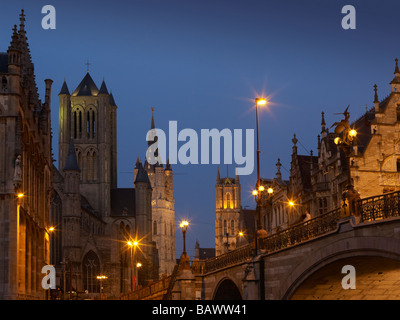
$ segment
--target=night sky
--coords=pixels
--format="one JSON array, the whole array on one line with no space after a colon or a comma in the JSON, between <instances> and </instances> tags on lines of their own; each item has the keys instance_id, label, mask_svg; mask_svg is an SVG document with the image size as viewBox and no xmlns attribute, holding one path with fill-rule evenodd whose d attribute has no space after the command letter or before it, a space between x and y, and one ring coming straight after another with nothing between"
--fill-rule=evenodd
<instances>
[{"instance_id":1,"label":"night sky","mask_svg":"<svg viewBox=\"0 0 400 320\"><path fill-rule=\"evenodd\" d=\"M261 177L271 178L275 175L277 158L281 158L283 178L288 179L289 175L293 133L297 135L299 154L308 154L311 149L317 156L317 136L320 132L321 112L325 111L325 118L328 126L342 117L333 113L344 111L348 104L352 121L363 115L365 109L373 106L373 84L378 84L378 93L381 100L389 94L396 58L400 58L400 43L398 21L400 1L307 0L303 1L217 0L47 1L14 1L2 2L0 13L0 52L6 52L11 38L13 24L19 25L20 9L25 9L27 35L32 55L40 97L44 101L44 79L53 78L52 104L53 152L58 161L58 95L65 77L70 91L73 92L86 73L86 62L89 58L91 76L99 88L103 77L118 106L118 187L133 187L133 168L138 155L144 161L147 144L145 137L151 121L151 107L155 108L155 125L168 133L168 121L178 120L178 130L190 127L200 134L200 129L256 129L254 98L264 95L269 97L270 103L267 109L260 111ZM201 247L214 247L215 195L215 184L217 165L173 165L176 220L186 217L192 222L186 237L189 256L193 257L195 240L199 240ZM241 176L243 206L256 207L251 192L256 180L256 169L251 176ZM56 9L56 30L44 30L41 26L43 5L52 4ZM345 30L340 26L344 15L340 12L344 5L353 5L356 9L356 30ZM221 176L234 176L234 166L220 165ZM182 235L177 228L177 256L182 252Z\"/></svg>"}]
</instances>

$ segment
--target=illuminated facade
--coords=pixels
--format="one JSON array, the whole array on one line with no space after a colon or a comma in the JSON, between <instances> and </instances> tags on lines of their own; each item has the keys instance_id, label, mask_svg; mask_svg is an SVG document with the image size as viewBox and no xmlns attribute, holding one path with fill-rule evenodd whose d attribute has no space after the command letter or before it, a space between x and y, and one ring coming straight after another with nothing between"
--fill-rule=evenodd
<instances>
[{"instance_id":1,"label":"illuminated facade","mask_svg":"<svg viewBox=\"0 0 400 320\"><path fill-rule=\"evenodd\" d=\"M215 252L216 256L220 255L230 250L235 249L238 241L238 233L241 228L240 218L241 208L241 188L238 174L233 178L226 177L221 179L219 169L218 170L215 188L216 192L216 205L215 236Z\"/></svg>"},{"instance_id":2,"label":"illuminated facade","mask_svg":"<svg viewBox=\"0 0 400 320\"><path fill-rule=\"evenodd\" d=\"M168 160L165 166L162 162L151 165L146 160L144 164L144 168L147 173L153 190L151 203L152 209L152 222L151 226L152 232L152 239L155 241L158 253L159 271L159 276L172 274L174 268L176 264L176 240L175 203L173 188L173 172ZM136 180L138 168L141 164L139 157L136 163L136 167L134 171L134 176ZM151 129L155 129L154 117L152 114L151 125ZM149 146L155 142L149 141Z\"/></svg>"},{"instance_id":3,"label":"illuminated facade","mask_svg":"<svg viewBox=\"0 0 400 320\"><path fill-rule=\"evenodd\" d=\"M144 285L149 280L158 279L158 258L156 245L152 238L152 210L151 203L153 190L147 173L141 164L137 165L135 171L134 188L117 188L117 107L113 95L109 93L104 79L99 90L88 71L71 95L65 80L59 94L59 169L54 168L54 194L52 204L52 221L56 227L52 241L52 260L58 272L57 284L68 291L70 287L79 294L97 296L100 292L100 284L96 277L103 274L108 278L102 282L103 288L102 292L108 297L117 298L121 294L132 290L139 284ZM139 247L129 247L128 240L139 239ZM67 273L64 285L63 270L72 271ZM138 261L143 265L140 269L135 268Z\"/></svg>"},{"instance_id":4,"label":"illuminated facade","mask_svg":"<svg viewBox=\"0 0 400 320\"><path fill-rule=\"evenodd\" d=\"M40 102L34 74L34 66L31 60L25 29L25 16L22 9L19 28L14 26L11 42L6 53L0 53L0 299L44 299L47 293L41 286L43 275L41 271L43 266L50 263L49 252L49 234L50 204L52 189L52 164L51 141L50 102L52 80L45 80L46 87L44 103Z\"/></svg>"}]
</instances>

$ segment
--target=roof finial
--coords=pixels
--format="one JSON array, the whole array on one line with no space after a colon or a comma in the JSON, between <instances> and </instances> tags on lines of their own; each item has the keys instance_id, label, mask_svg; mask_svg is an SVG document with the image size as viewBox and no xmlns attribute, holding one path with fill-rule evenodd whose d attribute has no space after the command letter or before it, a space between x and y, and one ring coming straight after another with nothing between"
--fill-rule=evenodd
<instances>
[{"instance_id":1,"label":"roof finial","mask_svg":"<svg viewBox=\"0 0 400 320\"><path fill-rule=\"evenodd\" d=\"M379 101L377 91L377 86L375 83L374 88L374 93L375 91L374 98L374 103L378 103Z\"/></svg>"},{"instance_id":2,"label":"roof finial","mask_svg":"<svg viewBox=\"0 0 400 320\"><path fill-rule=\"evenodd\" d=\"M154 116L154 107L151 107L152 113L151 128L152 129L156 128L155 127Z\"/></svg>"},{"instance_id":3,"label":"roof finial","mask_svg":"<svg viewBox=\"0 0 400 320\"><path fill-rule=\"evenodd\" d=\"M325 130L325 125L326 125L324 117L324 112L320 113L322 114L322 118L321 123L322 132L326 131Z\"/></svg>"},{"instance_id":4,"label":"roof finial","mask_svg":"<svg viewBox=\"0 0 400 320\"><path fill-rule=\"evenodd\" d=\"M89 73L89 65L91 65L91 63L89 63L89 59L86 60L88 61L84 64L87 66L87 73Z\"/></svg>"},{"instance_id":5,"label":"roof finial","mask_svg":"<svg viewBox=\"0 0 400 320\"><path fill-rule=\"evenodd\" d=\"M394 74L399 73L400 73L399 67L398 64L398 60L396 57L395 61L396 65L395 69Z\"/></svg>"},{"instance_id":6,"label":"roof finial","mask_svg":"<svg viewBox=\"0 0 400 320\"><path fill-rule=\"evenodd\" d=\"M21 9L20 20L20 31L24 31L25 23L24 25L25 19L24 9Z\"/></svg>"}]
</instances>

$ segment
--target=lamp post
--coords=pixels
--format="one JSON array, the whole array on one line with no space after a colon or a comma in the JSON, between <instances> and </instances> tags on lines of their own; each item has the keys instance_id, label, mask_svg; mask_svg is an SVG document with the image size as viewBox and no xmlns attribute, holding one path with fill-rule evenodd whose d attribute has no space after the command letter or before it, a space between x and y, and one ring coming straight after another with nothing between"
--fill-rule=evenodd
<instances>
[{"instance_id":1,"label":"lamp post","mask_svg":"<svg viewBox=\"0 0 400 320\"><path fill-rule=\"evenodd\" d=\"M129 240L131 241L127 241L127 244L130 248L130 255L131 277L131 291L133 291L133 283L135 279L134 278L133 261L133 257L135 254L135 260L136 258L136 248L139 244L137 240ZM136 280L135 282L135 289L136 287ZM135 250L135 252L132 251Z\"/></svg>"},{"instance_id":2,"label":"lamp post","mask_svg":"<svg viewBox=\"0 0 400 320\"><path fill-rule=\"evenodd\" d=\"M108 277L104 275L99 275L95 278L100 281L100 299L102 299L103 289L103 280L107 279Z\"/></svg>"},{"instance_id":3,"label":"lamp post","mask_svg":"<svg viewBox=\"0 0 400 320\"><path fill-rule=\"evenodd\" d=\"M256 128L257 150L256 154L257 162L257 180L256 189L252 192L256 200L256 222L255 241L255 254L258 250L258 232L264 228L262 228L261 213L261 192L264 191L264 187L260 185L260 161L259 138L259 122L258 111L259 105L265 105L267 102L267 100L263 98L255 98L256 108Z\"/></svg>"},{"instance_id":4,"label":"lamp post","mask_svg":"<svg viewBox=\"0 0 400 320\"><path fill-rule=\"evenodd\" d=\"M189 222L185 220L181 222L180 226L183 236L183 253L186 254L186 234L189 223Z\"/></svg>"},{"instance_id":5,"label":"lamp post","mask_svg":"<svg viewBox=\"0 0 400 320\"><path fill-rule=\"evenodd\" d=\"M357 135L357 131L353 128L351 128L348 121L350 116L349 112L347 111L349 107L347 107L344 113L344 119L339 122L334 123L332 127L336 125L335 132L338 136L334 139L334 143L340 147L345 154L347 163L347 183L346 190L342 193L343 209L342 213L342 217L353 214L357 214L356 209L356 202L360 197L358 192L354 188L351 178L351 170L350 168L351 164L350 160L352 153L355 139Z\"/></svg>"}]
</instances>

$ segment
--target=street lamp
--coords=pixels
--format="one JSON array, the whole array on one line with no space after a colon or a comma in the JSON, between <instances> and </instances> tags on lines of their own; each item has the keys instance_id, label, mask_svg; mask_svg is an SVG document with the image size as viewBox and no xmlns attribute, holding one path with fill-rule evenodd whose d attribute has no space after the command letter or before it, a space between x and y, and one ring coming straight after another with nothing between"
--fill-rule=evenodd
<instances>
[{"instance_id":1,"label":"street lamp","mask_svg":"<svg viewBox=\"0 0 400 320\"><path fill-rule=\"evenodd\" d=\"M334 143L339 146L345 154L347 162L347 183L346 190L342 193L343 209L342 216L350 215L352 213L356 213L356 202L360 197L358 192L354 188L351 178L350 160L352 153L355 139L357 135L357 131L353 128L350 127L349 122L350 113L347 111L349 107L347 107L344 113L344 119L339 122L334 123L332 126L336 125L335 132L338 136L334 139ZM346 213L346 208L349 204L347 215Z\"/></svg>"},{"instance_id":2,"label":"street lamp","mask_svg":"<svg viewBox=\"0 0 400 320\"><path fill-rule=\"evenodd\" d=\"M259 139L259 126L258 109L259 105L265 105L267 104L267 100L263 98L257 98L255 99L256 107L256 114L257 146L257 183L256 187L257 193L256 205L257 223L256 240L255 238L256 244L256 251L257 249L257 231L263 229L261 218L261 192L264 191L264 187L260 185L260 160ZM255 192L253 192L253 195L256 196Z\"/></svg>"},{"instance_id":3,"label":"street lamp","mask_svg":"<svg viewBox=\"0 0 400 320\"><path fill-rule=\"evenodd\" d=\"M135 282L135 289L136 287L136 280L133 275L134 274L133 267L133 255L135 255L135 260L136 258L136 249L139 245L139 242L136 240L131 240L127 241L127 244L130 248L130 252L131 260L130 258L131 274L131 291L133 291L133 282ZM135 250L134 254L133 251L133 250Z\"/></svg>"},{"instance_id":4,"label":"street lamp","mask_svg":"<svg viewBox=\"0 0 400 320\"><path fill-rule=\"evenodd\" d=\"M185 220L180 223L180 227L182 231L183 237L183 253L186 254L186 235L187 229L189 225L189 222Z\"/></svg>"},{"instance_id":5,"label":"street lamp","mask_svg":"<svg viewBox=\"0 0 400 320\"><path fill-rule=\"evenodd\" d=\"M100 299L102 298L103 288L102 281L108 278L107 276L103 275L99 275L95 278L100 281Z\"/></svg>"}]
</instances>

